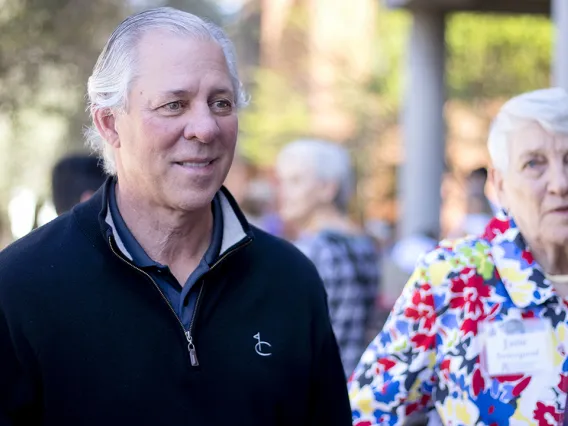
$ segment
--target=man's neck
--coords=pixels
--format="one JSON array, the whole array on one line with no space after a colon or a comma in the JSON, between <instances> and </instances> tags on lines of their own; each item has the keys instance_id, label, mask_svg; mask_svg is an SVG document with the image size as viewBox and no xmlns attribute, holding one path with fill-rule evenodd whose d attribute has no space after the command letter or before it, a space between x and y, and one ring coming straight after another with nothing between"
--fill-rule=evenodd
<instances>
[{"instance_id":1,"label":"man's neck","mask_svg":"<svg viewBox=\"0 0 568 426\"><path fill-rule=\"evenodd\" d=\"M324 230L334 230L349 234L355 234L359 233L359 229L350 221L348 217L340 212L335 206L330 205L328 206L322 206L316 210L305 220L303 228L306 232L313 233L315 234Z\"/></svg>"},{"instance_id":2,"label":"man's neck","mask_svg":"<svg viewBox=\"0 0 568 426\"><path fill-rule=\"evenodd\" d=\"M126 224L134 237L151 259L159 263L170 266L171 271L180 263L189 267L189 273L196 268L210 244L212 236L213 216L210 205L198 211L186 212L181 212L150 204L141 197L132 196L125 191L117 183L116 190L116 199L119 211ZM181 271L180 275L186 275L185 271Z\"/></svg>"}]
</instances>

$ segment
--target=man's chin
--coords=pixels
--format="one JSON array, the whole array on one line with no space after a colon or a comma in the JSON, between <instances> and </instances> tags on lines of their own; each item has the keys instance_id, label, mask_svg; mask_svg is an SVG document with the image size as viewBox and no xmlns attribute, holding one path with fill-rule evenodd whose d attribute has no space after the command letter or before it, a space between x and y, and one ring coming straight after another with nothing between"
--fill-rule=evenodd
<instances>
[{"instance_id":1,"label":"man's chin","mask_svg":"<svg viewBox=\"0 0 568 426\"><path fill-rule=\"evenodd\" d=\"M205 210L210 207L213 200L218 189L214 188L210 188L206 189L196 190L191 191L189 190L181 191L177 194L173 194L172 205L175 209L189 212L194 211Z\"/></svg>"}]
</instances>

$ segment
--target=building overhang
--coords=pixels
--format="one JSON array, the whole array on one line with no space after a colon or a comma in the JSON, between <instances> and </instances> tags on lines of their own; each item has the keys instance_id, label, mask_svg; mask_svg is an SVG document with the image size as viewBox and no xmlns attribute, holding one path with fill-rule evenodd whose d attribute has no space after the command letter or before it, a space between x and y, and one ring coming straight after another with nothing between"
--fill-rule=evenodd
<instances>
[{"instance_id":1,"label":"building overhang","mask_svg":"<svg viewBox=\"0 0 568 426\"><path fill-rule=\"evenodd\" d=\"M542 14L550 15L551 5L551 0L383 0L389 8L403 8L415 10L440 10L450 12L457 12L461 11L478 12L513 13Z\"/></svg>"}]
</instances>

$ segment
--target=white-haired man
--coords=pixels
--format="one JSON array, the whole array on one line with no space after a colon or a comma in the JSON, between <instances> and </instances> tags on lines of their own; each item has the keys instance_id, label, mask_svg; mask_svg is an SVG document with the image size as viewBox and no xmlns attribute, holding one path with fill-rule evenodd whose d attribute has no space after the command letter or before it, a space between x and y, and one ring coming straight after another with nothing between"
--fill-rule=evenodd
<instances>
[{"instance_id":1,"label":"white-haired man","mask_svg":"<svg viewBox=\"0 0 568 426\"><path fill-rule=\"evenodd\" d=\"M520 95L505 103L495 119L487 142L493 165L492 176L500 204L506 210L491 221L482 235L442 243L419 263L384 328L362 357L350 383L354 425L401 425L406 417L415 412L436 410L443 425L562 425L564 421L568 388L568 356L566 334L566 320L568 313L568 93L562 89L544 89Z\"/></svg>"},{"instance_id":2,"label":"white-haired man","mask_svg":"<svg viewBox=\"0 0 568 426\"><path fill-rule=\"evenodd\" d=\"M348 151L337 144L320 140L302 139L289 144L280 152L277 163L280 194L280 211L282 218L299 232L294 242L315 264L327 290L331 321L337 338L346 375L351 374L368 341L366 335L379 283L378 270L378 254L372 239L349 218L347 210L352 195L353 173Z\"/></svg>"},{"instance_id":3,"label":"white-haired man","mask_svg":"<svg viewBox=\"0 0 568 426\"><path fill-rule=\"evenodd\" d=\"M90 143L104 159L110 178L91 199L0 253L0 425L244 425L350 425L349 404L339 354L328 317L324 289L313 265L292 246L248 225L230 194L221 187L232 162L237 136L237 110L244 102L231 43L220 29L193 15L173 9L157 8L132 16L119 25L104 48L87 85L95 130L90 134Z\"/></svg>"}]
</instances>

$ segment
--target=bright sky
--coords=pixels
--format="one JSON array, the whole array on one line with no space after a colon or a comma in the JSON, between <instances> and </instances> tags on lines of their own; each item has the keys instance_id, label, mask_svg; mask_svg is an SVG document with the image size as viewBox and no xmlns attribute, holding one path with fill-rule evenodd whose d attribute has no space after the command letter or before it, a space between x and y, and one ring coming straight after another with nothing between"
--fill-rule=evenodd
<instances>
[{"instance_id":1,"label":"bright sky","mask_svg":"<svg viewBox=\"0 0 568 426\"><path fill-rule=\"evenodd\" d=\"M237 12L242 6L244 2L244 0L216 0L216 2L219 7L223 13L230 14Z\"/></svg>"},{"instance_id":2,"label":"bright sky","mask_svg":"<svg viewBox=\"0 0 568 426\"><path fill-rule=\"evenodd\" d=\"M222 13L227 14L231 14L237 12L241 8L243 4L246 0L212 0L220 9ZM154 0L131 0L129 2L137 8L141 8L150 7L156 6L156 3L160 3ZM163 0L162 0L161 3L167 3ZM0 0L0 4L3 2Z\"/></svg>"}]
</instances>

